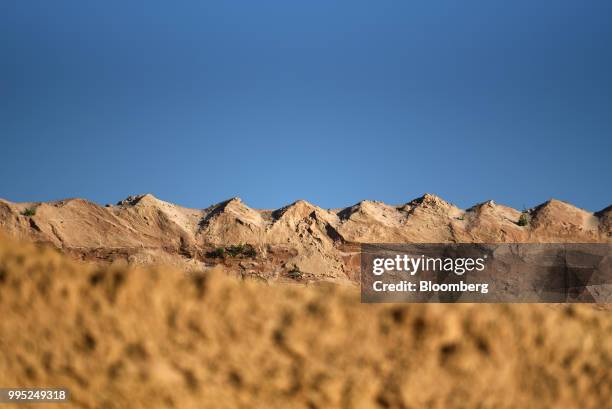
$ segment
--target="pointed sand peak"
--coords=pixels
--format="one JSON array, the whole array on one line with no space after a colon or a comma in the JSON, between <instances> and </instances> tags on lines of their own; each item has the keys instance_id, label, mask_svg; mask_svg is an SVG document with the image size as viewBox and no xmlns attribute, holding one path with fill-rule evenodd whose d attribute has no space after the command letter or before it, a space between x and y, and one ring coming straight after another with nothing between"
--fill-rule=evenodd
<instances>
[{"instance_id":1,"label":"pointed sand peak","mask_svg":"<svg viewBox=\"0 0 612 409\"><path fill-rule=\"evenodd\" d=\"M339 211L336 215L342 220L349 219L352 215L357 213L362 214L366 214L370 212L375 208L379 206L386 206L383 202L377 201L367 200L363 200L351 206L345 208Z\"/></svg>"},{"instance_id":2,"label":"pointed sand peak","mask_svg":"<svg viewBox=\"0 0 612 409\"><path fill-rule=\"evenodd\" d=\"M247 206L246 206L240 197L234 197L232 198L220 203L220 204L223 208L224 209L228 210L237 209L235 210L242 209L251 209Z\"/></svg>"},{"instance_id":3,"label":"pointed sand peak","mask_svg":"<svg viewBox=\"0 0 612 409\"><path fill-rule=\"evenodd\" d=\"M451 205L440 197L434 194L427 193L422 196L414 200L413 199L413 203L423 206L432 207L446 207Z\"/></svg>"},{"instance_id":4,"label":"pointed sand peak","mask_svg":"<svg viewBox=\"0 0 612 409\"><path fill-rule=\"evenodd\" d=\"M288 205L276 210L272 212L272 219L277 220L289 217L302 219L310 216L313 212L322 211L319 207L312 204L306 200L300 199Z\"/></svg>"},{"instance_id":5,"label":"pointed sand peak","mask_svg":"<svg viewBox=\"0 0 612 409\"><path fill-rule=\"evenodd\" d=\"M478 212L487 209L494 209L499 205L493 200L486 200L486 201L478 203L468 208L466 211L471 212Z\"/></svg>"},{"instance_id":6,"label":"pointed sand peak","mask_svg":"<svg viewBox=\"0 0 612 409\"><path fill-rule=\"evenodd\" d=\"M541 215L559 213L564 213L568 212L570 213L593 214L585 210L577 207L568 202L552 198L545 202L529 210L529 212L535 215Z\"/></svg>"},{"instance_id":7,"label":"pointed sand peak","mask_svg":"<svg viewBox=\"0 0 612 409\"><path fill-rule=\"evenodd\" d=\"M222 201L212 205L205 209L206 212L221 212L227 210L246 208L248 208L242 201L239 197L234 197L229 199Z\"/></svg>"},{"instance_id":8,"label":"pointed sand peak","mask_svg":"<svg viewBox=\"0 0 612 409\"><path fill-rule=\"evenodd\" d=\"M455 206L447 202L438 196L433 194L426 193L422 196L411 201L402 206L399 206L398 209L406 212L411 213L418 209L427 209L437 211L447 211L452 208L455 208Z\"/></svg>"},{"instance_id":9,"label":"pointed sand peak","mask_svg":"<svg viewBox=\"0 0 612 409\"><path fill-rule=\"evenodd\" d=\"M546 228L550 229L554 226L562 231L587 230L591 230L594 225L598 224L596 216L592 213L574 206L566 202L555 199L551 199L529 210L533 223L534 227Z\"/></svg>"},{"instance_id":10,"label":"pointed sand peak","mask_svg":"<svg viewBox=\"0 0 612 409\"><path fill-rule=\"evenodd\" d=\"M258 225L264 223L260 213L244 204L239 197L234 197L211 206L203 211L206 215L199 224L202 226L207 225L211 220L223 216L238 220L238 221Z\"/></svg>"},{"instance_id":11,"label":"pointed sand peak","mask_svg":"<svg viewBox=\"0 0 612 409\"><path fill-rule=\"evenodd\" d=\"M145 194L134 195L130 195L126 198L116 203L119 206L134 206L138 205L155 204L163 201L157 199L152 193L147 193Z\"/></svg>"}]
</instances>

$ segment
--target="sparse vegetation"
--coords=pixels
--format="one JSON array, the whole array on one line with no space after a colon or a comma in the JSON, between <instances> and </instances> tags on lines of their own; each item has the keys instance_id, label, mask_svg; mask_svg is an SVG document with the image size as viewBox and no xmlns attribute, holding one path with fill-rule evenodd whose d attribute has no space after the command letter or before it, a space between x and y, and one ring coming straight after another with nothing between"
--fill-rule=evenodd
<instances>
[{"instance_id":1,"label":"sparse vegetation","mask_svg":"<svg viewBox=\"0 0 612 409\"><path fill-rule=\"evenodd\" d=\"M254 258L257 254L255 249L252 245L248 244L240 244L238 245L233 245L225 247L226 252L232 257L238 257L240 256L248 258Z\"/></svg>"},{"instance_id":2,"label":"sparse vegetation","mask_svg":"<svg viewBox=\"0 0 612 409\"><path fill-rule=\"evenodd\" d=\"M223 247L219 247L215 249L206 253L206 256L210 258L223 258L225 253L225 249Z\"/></svg>"},{"instance_id":3,"label":"sparse vegetation","mask_svg":"<svg viewBox=\"0 0 612 409\"><path fill-rule=\"evenodd\" d=\"M21 215L28 217L34 216L36 213L36 208L34 207L29 207L31 208L27 208L21 212Z\"/></svg>"},{"instance_id":4,"label":"sparse vegetation","mask_svg":"<svg viewBox=\"0 0 612 409\"><path fill-rule=\"evenodd\" d=\"M528 225L529 223L529 214L525 211L524 210L521 214L517 223L517 225L523 227Z\"/></svg>"},{"instance_id":5,"label":"sparse vegetation","mask_svg":"<svg viewBox=\"0 0 612 409\"><path fill-rule=\"evenodd\" d=\"M227 254L227 256L235 258L237 257L246 258L254 258L257 256L257 252L255 248L250 244L239 244L237 245L232 245L224 247L219 247L207 253L206 256L210 258L225 258Z\"/></svg>"},{"instance_id":6,"label":"sparse vegetation","mask_svg":"<svg viewBox=\"0 0 612 409\"><path fill-rule=\"evenodd\" d=\"M303 276L303 272L296 266L294 266L287 274L288 277L295 280L300 280Z\"/></svg>"}]
</instances>

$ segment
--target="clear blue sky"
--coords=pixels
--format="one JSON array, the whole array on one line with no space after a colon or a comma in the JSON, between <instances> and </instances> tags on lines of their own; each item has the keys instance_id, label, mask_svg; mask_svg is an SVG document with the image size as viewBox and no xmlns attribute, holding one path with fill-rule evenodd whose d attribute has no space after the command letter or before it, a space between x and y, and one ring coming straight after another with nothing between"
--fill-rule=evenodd
<instances>
[{"instance_id":1,"label":"clear blue sky","mask_svg":"<svg viewBox=\"0 0 612 409\"><path fill-rule=\"evenodd\" d=\"M531 206L555 197L595 211L612 203L612 1L245 1L132 2L125 1L3 1L0 7L0 197L20 201L83 197L102 203L115 202L130 194L150 192L163 199L193 207L203 207L236 195L255 208L276 208L302 197L325 207L342 207L366 198L400 204L429 191L463 207L491 198L516 207Z\"/></svg>"}]
</instances>

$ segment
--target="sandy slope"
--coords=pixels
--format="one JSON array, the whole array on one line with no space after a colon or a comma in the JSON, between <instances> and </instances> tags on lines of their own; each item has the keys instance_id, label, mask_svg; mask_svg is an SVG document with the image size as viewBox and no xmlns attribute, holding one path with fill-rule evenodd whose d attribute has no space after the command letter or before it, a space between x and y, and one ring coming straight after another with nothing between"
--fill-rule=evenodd
<instances>
[{"instance_id":1,"label":"sandy slope","mask_svg":"<svg viewBox=\"0 0 612 409\"><path fill-rule=\"evenodd\" d=\"M169 269L138 269L99 267L75 263L52 250L0 240L0 386L67 386L75 397L70 405L55 405L59 408L337 408L605 408L612 399L612 315L586 306L509 305L361 305L356 290L323 283L312 286L269 285L229 278L224 274L187 274ZM40 408L54 405L31 405Z\"/></svg>"}]
</instances>

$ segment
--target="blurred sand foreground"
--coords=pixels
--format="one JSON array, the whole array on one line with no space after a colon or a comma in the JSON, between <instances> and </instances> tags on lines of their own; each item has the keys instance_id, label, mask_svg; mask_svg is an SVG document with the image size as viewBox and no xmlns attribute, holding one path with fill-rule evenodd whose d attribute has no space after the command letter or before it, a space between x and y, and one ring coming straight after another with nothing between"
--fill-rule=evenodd
<instances>
[{"instance_id":1,"label":"blurred sand foreground","mask_svg":"<svg viewBox=\"0 0 612 409\"><path fill-rule=\"evenodd\" d=\"M73 398L70 404L24 404L13 407L57 408L383 408L606 408L612 400L612 314L589 306L507 305L361 305L356 289L326 285L314 287L263 284L228 278L222 274L192 275L165 269L98 268L75 263L52 250L0 240L0 387L61 386L70 388Z\"/></svg>"}]
</instances>

